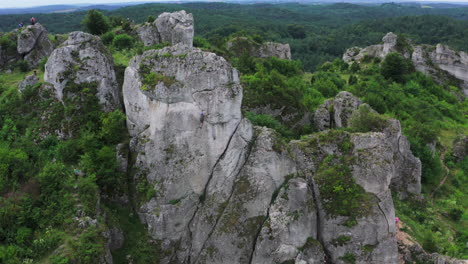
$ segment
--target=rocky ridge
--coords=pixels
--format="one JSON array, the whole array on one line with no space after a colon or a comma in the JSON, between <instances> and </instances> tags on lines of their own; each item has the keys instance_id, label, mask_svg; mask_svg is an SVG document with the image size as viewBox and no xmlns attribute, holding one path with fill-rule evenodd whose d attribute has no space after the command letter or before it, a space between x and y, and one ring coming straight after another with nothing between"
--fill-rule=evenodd
<instances>
[{"instance_id":1,"label":"rocky ridge","mask_svg":"<svg viewBox=\"0 0 468 264\"><path fill-rule=\"evenodd\" d=\"M437 81L441 83L446 82L453 79L458 80L460 86L466 98L468 95L468 55L464 52L451 50L447 45L438 44L434 47L429 45L414 45L408 40L402 38L390 32L382 38L383 44L374 45L364 48L353 47L347 50L342 57L345 62L350 63L355 61L358 62L362 61L366 56L373 57L383 58L391 52L398 52L406 58L411 60L416 70L432 76Z\"/></svg>"}]
</instances>

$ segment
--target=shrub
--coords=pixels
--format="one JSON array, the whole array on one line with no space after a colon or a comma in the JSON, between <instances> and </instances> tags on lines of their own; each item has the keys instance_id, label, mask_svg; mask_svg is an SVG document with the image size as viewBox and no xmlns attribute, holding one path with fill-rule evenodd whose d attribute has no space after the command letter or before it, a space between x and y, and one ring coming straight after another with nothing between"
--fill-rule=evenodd
<instances>
[{"instance_id":1,"label":"shrub","mask_svg":"<svg viewBox=\"0 0 468 264\"><path fill-rule=\"evenodd\" d=\"M39 69L44 72L45 70L45 65L47 62L48 61L48 57L46 57L42 58L39 62Z\"/></svg>"},{"instance_id":2,"label":"shrub","mask_svg":"<svg viewBox=\"0 0 468 264\"><path fill-rule=\"evenodd\" d=\"M255 114L251 112L247 112L245 115L247 119L249 119L254 125L267 127L273 129L286 138L291 138L293 134L288 128L283 125L278 121L272 117L268 115L259 114Z\"/></svg>"},{"instance_id":3,"label":"shrub","mask_svg":"<svg viewBox=\"0 0 468 264\"><path fill-rule=\"evenodd\" d=\"M90 10L89 10L82 23L85 27L87 32L88 32L95 35L100 35L106 32L110 29L110 25L107 18L100 12L94 9Z\"/></svg>"},{"instance_id":4,"label":"shrub","mask_svg":"<svg viewBox=\"0 0 468 264\"><path fill-rule=\"evenodd\" d=\"M120 50L125 49L130 49L133 45L134 39L130 36L126 34L119 34L118 36L117 34L113 40L113 46Z\"/></svg>"},{"instance_id":5,"label":"shrub","mask_svg":"<svg viewBox=\"0 0 468 264\"><path fill-rule=\"evenodd\" d=\"M452 220L457 222L461 219L463 214L463 210L456 208L452 208L449 212L449 216Z\"/></svg>"},{"instance_id":6,"label":"shrub","mask_svg":"<svg viewBox=\"0 0 468 264\"><path fill-rule=\"evenodd\" d=\"M386 117L379 114L371 109L368 105L365 104L360 106L358 110L354 112L350 120L350 126L354 131L359 132L372 132L370 131L377 132L382 131L388 124L388 120Z\"/></svg>"},{"instance_id":7,"label":"shrub","mask_svg":"<svg viewBox=\"0 0 468 264\"><path fill-rule=\"evenodd\" d=\"M413 68L412 63L399 54L397 53L391 53L386 56L383 62L381 68L381 74L386 78L398 82L404 82L404 75L412 72Z\"/></svg>"},{"instance_id":8,"label":"shrub","mask_svg":"<svg viewBox=\"0 0 468 264\"><path fill-rule=\"evenodd\" d=\"M16 67L22 72L27 72L29 71L29 67L28 62L24 60L21 60L16 63Z\"/></svg>"},{"instance_id":9,"label":"shrub","mask_svg":"<svg viewBox=\"0 0 468 264\"><path fill-rule=\"evenodd\" d=\"M108 32L107 32L101 36L101 38L102 42L106 45L112 44L115 37L115 36L114 32L110 31Z\"/></svg>"},{"instance_id":10,"label":"shrub","mask_svg":"<svg viewBox=\"0 0 468 264\"><path fill-rule=\"evenodd\" d=\"M147 22L149 23L153 23L155 21L155 17L151 15L149 17L148 15Z\"/></svg>"}]
</instances>

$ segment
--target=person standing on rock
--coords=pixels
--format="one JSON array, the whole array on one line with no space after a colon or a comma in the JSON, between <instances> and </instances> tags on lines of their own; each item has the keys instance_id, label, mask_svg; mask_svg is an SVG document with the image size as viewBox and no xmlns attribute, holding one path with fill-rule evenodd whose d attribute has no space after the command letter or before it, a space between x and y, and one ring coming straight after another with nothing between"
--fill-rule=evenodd
<instances>
[{"instance_id":1,"label":"person standing on rock","mask_svg":"<svg viewBox=\"0 0 468 264\"><path fill-rule=\"evenodd\" d=\"M18 28L21 29L22 29L24 25L23 22L21 22L18 24Z\"/></svg>"},{"instance_id":2,"label":"person standing on rock","mask_svg":"<svg viewBox=\"0 0 468 264\"><path fill-rule=\"evenodd\" d=\"M31 25L35 25L36 21L34 17L32 17L30 21L31 21Z\"/></svg>"}]
</instances>

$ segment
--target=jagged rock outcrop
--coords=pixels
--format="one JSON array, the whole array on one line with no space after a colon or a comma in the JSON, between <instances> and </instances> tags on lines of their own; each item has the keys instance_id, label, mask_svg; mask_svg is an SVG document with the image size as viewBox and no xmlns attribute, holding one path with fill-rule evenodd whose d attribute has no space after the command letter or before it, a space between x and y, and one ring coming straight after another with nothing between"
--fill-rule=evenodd
<instances>
[{"instance_id":1,"label":"jagged rock outcrop","mask_svg":"<svg viewBox=\"0 0 468 264\"><path fill-rule=\"evenodd\" d=\"M27 87L31 87L37 84L39 81L38 77L35 75L34 74L26 76L24 80L23 80L18 84L18 88L19 92L23 92Z\"/></svg>"},{"instance_id":2,"label":"jagged rock outcrop","mask_svg":"<svg viewBox=\"0 0 468 264\"><path fill-rule=\"evenodd\" d=\"M39 64L39 62L42 58L47 57L52 53L53 49L53 45L50 41L48 37L48 32L45 27L38 23L34 25L29 25L19 32L17 42L17 52L22 55L24 59L28 62L30 66L35 67Z\"/></svg>"},{"instance_id":3,"label":"jagged rock outcrop","mask_svg":"<svg viewBox=\"0 0 468 264\"><path fill-rule=\"evenodd\" d=\"M402 135L400 122L396 120L389 120L387 126L384 131L386 136L386 141L390 142L392 147L392 152L394 153L395 173L392 179L392 187L400 193L404 197L409 193L418 194L421 190L421 184L420 180L421 170L421 161L411 153L409 142L406 137ZM314 114L314 123L317 129L321 131L332 128L349 127L351 118L358 111L360 107L368 106L367 104L363 104L361 100L357 98L348 92L342 90L335 98L327 100L322 105L318 107Z\"/></svg>"},{"instance_id":4,"label":"jagged rock outcrop","mask_svg":"<svg viewBox=\"0 0 468 264\"><path fill-rule=\"evenodd\" d=\"M193 22L193 18L192 14L188 14L184 10L171 13L166 12L159 15L157 19L152 23L145 23L139 26L135 29L140 39L144 44L145 46L149 46L161 43L167 42L172 45L180 43L188 47L193 47L193 41L194 31Z\"/></svg>"},{"instance_id":5,"label":"jagged rock outcrop","mask_svg":"<svg viewBox=\"0 0 468 264\"><path fill-rule=\"evenodd\" d=\"M468 97L468 54L464 52L455 51L444 45L438 43L435 47L428 45L414 45L408 40L404 39L400 40L394 33L389 33L383 38L384 44L373 45L363 49L355 47L348 49L343 56L343 60L348 63L359 62L366 56L383 58L391 52L397 52L411 60L416 70L431 75L434 79L440 83L445 83L454 80L459 80L459 85L463 90L464 96Z\"/></svg>"},{"instance_id":6,"label":"jagged rock outcrop","mask_svg":"<svg viewBox=\"0 0 468 264\"><path fill-rule=\"evenodd\" d=\"M273 57L277 57L281 59L286 59L290 60L291 58L291 52L289 44L285 44L272 42L266 42L261 45L258 51L258 55L256 56L263 58Z\"/></svg>"},{"instance_id":7,"label":"jagged rock outcrop","mask_svg":"<svg viewBox=\"0 0 468 264\"><path fill-rule=\"evenodd\" d=\"M227 49L233 52L238 55L247 54L254 57L266 58L271 57L276 57L282 59L291 59L291 52L289 44L285 44L272 42L258 43L251 39L244 37L237 37L227 42Z\"/></svg>"},{"instance_id":8,"label":"jagged rock outcrop","mask_svg":"<svg viewBox=\"0 0 468 264\"><path fill-rule=\"evenodd\" d=\"M365 48L354 47L347 50L344 54L342 58L345 62L350 63L355 61L360 62L366 55L372 57L385 58L389 53L398 51L397 47L397 43L398 37L393 32L389 32L382 38L383 44L379 44L370 46ZM406 56L410 57L407 53Z\"/></svg>"},{"instance_id":9,"label":"jagged rock outcrop","mask_svg":"<svg viewBox=\"0 0 468 264\"><path fill-rule=\"evenodd\" d=\"M333 128L347 127L349 120L354 112L362 103L362 101L354 96L350 93L345 91L341 91L335 98L327 100L321 105L317 109L314 114L314 123L317 129L321 131L328 129Z\"/></svg>"},{"instance_id":10,"label":"jagged rock outcrop","mask_svg":"<svg viewBox=\"0 0 468 264\"><path fill-rule=\"evenodd\" d=\"M400 152L411 154L408 145L400 144L401 134L399 123L390 122L383 132L357 133L329 130L286 144L272 129L253 127L241 114L242 91L237 71L218 55L181 45L152 50L134 58L126 70L123 91L129 132L131 136L130 149L136 156L133 168L137 170L133 179L138 183L146 182L155 193L151 200L143 200L138 212L141 220L147 225L150 235L157 240L163 253L161 263L322 263L327 259L335 263L344 263L353 259L358 263L396 263L398 256L395 235L394 209L389 187L393 180L407 177L396 167L399 162L415 162L404 166L412 168L420 165L419 160L399 158ZM349 93L343 92L330 102L334 107L334 126L344 127L361 102ZM414 192L402 185L402 192Z\"/></svg>"},{"instance_id":11,"label":"jagged rock outcrop","mask_svg":"<svg viewBox=\"0 0 468 264\"><path fill-rule=\"evenodd\" d=\"M83 32L72 32L62 46L54 50L50 56L45 66L44 81L53 85L54 90L58 99L63 102L66 96L73 96L73 91L72 84L78 85L83 84L91 84L96 87L96 94L104 111L110 111L121 108L120 92L118 86L114 69L113 60L111 55L102 43L99 37Z\"/></svg>"}]
</instances>

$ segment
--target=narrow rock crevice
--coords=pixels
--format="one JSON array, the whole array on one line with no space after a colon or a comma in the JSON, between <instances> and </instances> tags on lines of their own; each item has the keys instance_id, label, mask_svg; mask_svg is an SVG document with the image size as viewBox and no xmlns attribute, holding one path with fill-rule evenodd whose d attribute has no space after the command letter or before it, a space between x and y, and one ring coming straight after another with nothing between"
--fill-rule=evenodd
<instances>
[{"instance_id":1,"label":"narrow rock crevice","mask_svg":"<svg viewBox=\"0 0 468 264\"><path fill-rule=\"evenodd\" d=\"M314 180L311 177L309 185L310 184L311 185L312 195L316 210L316 223L317 239L322 246L324 254L325 254L325 260L324 260L326 264L331 264L331 255L326 246L324 241L322 232L323 224L321 220L322 214L324 213L323 208L322 209L319 202L318 191L318 187Z\"/></svg>"},{"instance_id":2,"label":"narrow rock crevice","mask_svg":"<svg viewBox=\"0 0 468 264\"><path fill-rule=\"evenodd\" d=\"M211 170L211 172L208 179L206 183L202 194L199 198L199 202L197 207L195 211L191 217L187 225L187 226L189 233L189 238L190 244L188 252L188 263L191 263L192 240L193 235L191 230L190 227L192 224L194 219L198 212L200 208L203 204L206 197L206 195L207 189L211 181L214 174L214 172L219 163L224 157L230 145L233 138L236 134L238 129L242 122L242 120L240 120L230 137L227 143L225 148L220 156L219 156Z\"/></svg>"},{"instance_id":3,"label":"narrow rock crevice","mask_svg":"<svg viewBox=\"0 0 468 264\"><path fill-rule=\"evenodd\" d=\"M224 214L225 211L230 203L237 185L235 180L233 185L229 196L227 200L225 201L227 204L218 215L216 218L215 223L213 227L204 242L201 248L199 253L195 259L193 263L197 263L198 260L201 254L205 248L207 243L216 229L218 225L219 221ZM237 179L238 179L240 174L241 174L243 169L248 161L250 156L251 155L253 146L255 143L256 138L254 137L249 144L248 144L246 149L247 153L246 155L243 163L239 169L237 175L236 173L235 179Z\"/></svg>"},{"instance_id":4,"label":"narrow rock crevice","mask_svg":"<svg viewBox=\"0 0 468 264\"><path fill-rule=\"evenodd\" d=\"M378 200L377 205L379 209L382 213L385 219L385 221L387 224L387 233L390 233L390 225L389 225L387 217L385 213L381 207L380 204L382 202L380 198L376 195L374 195L377 199Z\"/></svg>"}]
</instances>

